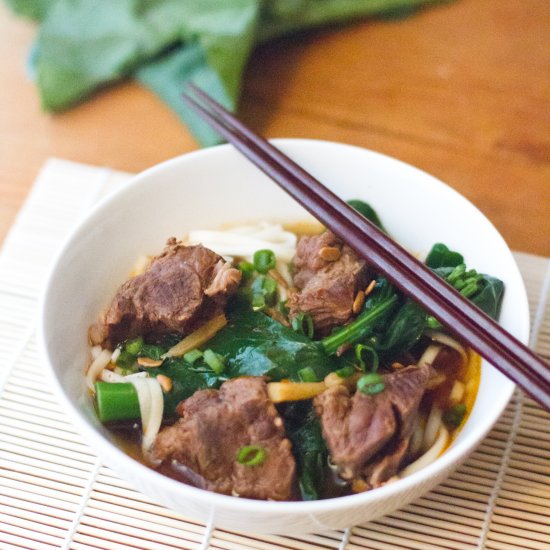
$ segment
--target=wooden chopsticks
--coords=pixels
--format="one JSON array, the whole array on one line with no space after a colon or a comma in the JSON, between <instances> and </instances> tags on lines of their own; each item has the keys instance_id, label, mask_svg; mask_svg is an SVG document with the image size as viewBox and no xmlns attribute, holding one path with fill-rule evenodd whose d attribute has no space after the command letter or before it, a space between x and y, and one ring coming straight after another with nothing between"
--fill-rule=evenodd
<instances>
[{"instance_id":1,"label":"wooden chopsticks","mask_svg":"<svg viewBox=\"0 0 550 550\"><path fill-rule=\"evenodd\" d=\"M550 366L454 289L369 221L279 150L248 128L233 115L199 88L191 84L190 89L196 98L187 93L183 95L188 104L223 137L232 144L322 223L348 244L374 268L459 336L463 341L516 383L545 408L550 411Z\"/></svg>"}]
</instances>

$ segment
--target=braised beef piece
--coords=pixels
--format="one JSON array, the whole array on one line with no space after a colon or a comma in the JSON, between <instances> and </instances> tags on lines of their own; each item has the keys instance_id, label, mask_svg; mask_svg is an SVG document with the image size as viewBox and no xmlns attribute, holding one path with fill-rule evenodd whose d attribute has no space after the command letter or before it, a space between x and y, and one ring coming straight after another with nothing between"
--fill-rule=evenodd
<instances>
[{"instance_id":1,"label":"braised beef piece","mask_svg":"<svg viewBox=\"0 0 550 550\"><path fill-rule=\"evenodd\" d=\"M93 344L100 344L111 349L123 340L139 336L155 336L170 333L187 333L222 311L228 296L234 292L239 285L241 273L217 254L201 245L187 246L173 238L168 241L163 252L153 260L145 272L127 281L120 287L105 314L90 330L90 339Z\"/></svg>"},{"instance_id":2,"label":"braised beef piece","mask_svg":"<svg viewBox=\"0 0 550 550\"><path fill-rule=\"evenodd\" d=\"M352 317L352 306L358 290L365 288L367 281L367 269L364 261L358 258L356 254L330 231L318 235L301 237L298 242L295 256L293 260L293 282L298 291L290 294L288 304L291 318L302 312L312 316L316 334L320 336L328 334L332 328L346 323Z\"/></svg>"},{"instance_id":3,"label":"braised beef piece","mask_svg":"<svg viewBox=\"0 0 550 550\"><path fill-rule=\"evenodd\" d=\"M164 428L157 437L152 453L153 459L172 466L176 471L188 473L187 478L202 488L221 493L256 499L289 500L292 495L295 476L295 461L291 451L291 442L285 438L283 422L273 404L269 399L265 379L257 377L243 377L226 381L219 390L201 390L178 405L178 413L181 417L171 426ZM265 460L260 464L249 466L239 463L236 459L239 450L249 445L257 445L265 450Z\"/></svg>"},{"instance_id":4,"label":"braised beef piece","mask_svg":"<svg viewBox=\"0 0 550 550\"><path fill-rule=\"evenodd\" d=\"M332 462L339 467L341 477L347 480L364 479L370 488L378 486L397 473L407 450L419 404L432 372L431 367L410 366L384 375L385 389L376 395L367 395L357 390L352 396L344 385L332 387L315 398L314 404L322 425L323 433L328 447Z\"/></svg>"}]
</instances>

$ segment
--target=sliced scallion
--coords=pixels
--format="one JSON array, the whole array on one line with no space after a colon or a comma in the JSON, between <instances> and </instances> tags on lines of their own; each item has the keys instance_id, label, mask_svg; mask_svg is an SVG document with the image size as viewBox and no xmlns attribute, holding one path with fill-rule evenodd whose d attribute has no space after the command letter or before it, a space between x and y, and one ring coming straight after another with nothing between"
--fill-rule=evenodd
<instances>
[{"instance_id":1,"label":"sliced scallion","mask_svg":"<svg viewBox=\"0 0 550 550\"><path fill-rule=\"evenodd\" d=\"M314 326L312 316L306 313L300 312L292 319L291 323L292 329L296 332L307 336L312 339L314 332Z\"/></svg>"},{"instance_id":2,"label":"sliced scallion","mask_svg":"<svg viewBox=\"0 0 550 550\"><path fill-rule=\"evenodd\" d=\"M271 269L276 268L276 258L274 252L268 249L263 249L255 252L253 256L253 260L255 269L260 273L265 274Z\"/></svg>"},{"instance_id":3,"label":"sliced scallion","mask_svg":"<svg viewBox=\"0 0 550 550\"><path fill-rule=\"evenodd\" d=\"M377 373L370 373L363 376L358 380L357 385L357 390L367 395L375 395L381 392L385 389L385 385L383 377Z\"/></svg>"},{"instance_id":4,"label":"sliced scallion","mask_svg":"<svg viewBox=\"0 0 550 550\"><path fill-rule=\"evenodd\" d=\"M95 383L97 411L100 421L105 423L114 421L140 419L140 410L138 396L136 391L133 385L129 383L110 383L99 381Z\"/></svg>"},{"instance_id":5,"label":"sliced scallion","mask_svg":"<svg viewBox=\"0 0 550 550\"><path fill-rule=\"evenodd\" d=\"M197 349L193 349L183 355L184 360L191 365L195 363L198 359L202 358L203 354L203 352Z\"/></svg>"},{"instance_id":6,"label":"sliced scallion","mask_svg":"<svg viewBox=\"0 0 550 550\"><path fill-rule=\"evenodd\" d=\"M256 445L247 445L239 449L236 456L236 461L240 464L250 467L260 465L265 461L267 454L266 450L262 446Z\"/></svg>"},{"instance_id":7,"label":"sliced scallion","mask_svg":"<svg viewBox=\"0 0 550 550\"><path fill-rule=\"evenodd\" d=\"M246 261L243 261L238 264L237 268L241 271L242 277L242 281L245 282L251 279L253 275L255 269L254 265L250 262Z\"/></svg>"},{"instance_id":8,"label":"sliced scallion","mask_svg":"<svg viewBox=\"0 0 550 550\"><path fill-rule=\"evenodd\" d=\"M206 349L203 353L203 359L206 364L210 367L215 374L221 374L225 368L224 357L210 349Z\"/></svg>"},{"instance_id":9,"label":"sliced scallion","mask_svg":"<svg viewBox=\"0 0 550 550\"><path fill-rule=\"evenodd\" d=\"M355 354L360 368L364 371L370 370L375 373L378 369L379 363L378 353L372 348L368 346L361 344L355 345ZM369 369L367 369L367 361L368 363Z\"/></svg>"}]
</instances>

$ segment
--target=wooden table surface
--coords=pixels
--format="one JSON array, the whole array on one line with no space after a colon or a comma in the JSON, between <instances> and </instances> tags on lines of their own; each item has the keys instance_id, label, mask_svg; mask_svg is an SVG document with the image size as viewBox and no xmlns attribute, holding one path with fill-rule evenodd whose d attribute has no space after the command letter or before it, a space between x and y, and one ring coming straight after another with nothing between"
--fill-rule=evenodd
<instances>
[{"instance_id":1,"label":"wooden table surface","mask_svg":"<svg viewBox=\"0 0 550 550\"><path fill-rule=\"evenodd\" d=\"M550 256L550 2L546 0L458 0L401 20L359 22L343 29L318 31L265 46L256 52L246 74L240 114L249 124L269 137L309 137L347 142L389 154L432 173L472 200L493 222L513 249ZM33 24L15 18L0 2L0 238L1 243L42 164L50 155L130 171L139 171L168 158L198 147L183 125L169 109L150 92L129 81L102 92L89 101L61 115L52 116L41 112L36 90L25 74L25 59L36 30Z\"/></svg>"}]
</instances>

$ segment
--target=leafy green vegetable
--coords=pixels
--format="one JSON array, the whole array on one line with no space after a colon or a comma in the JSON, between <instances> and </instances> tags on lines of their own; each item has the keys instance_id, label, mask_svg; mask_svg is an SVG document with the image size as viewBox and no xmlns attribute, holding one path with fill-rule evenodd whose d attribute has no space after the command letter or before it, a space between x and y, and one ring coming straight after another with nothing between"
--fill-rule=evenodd
<instances>
[{"instance_id":1,"label":"leafy green vegetable","mask_svg":"<svg viewBox=\"0 0 550 550\"><path fill-rule=\"evenodd\" d=\"M322 345L326 353L330 355L334 353L344 344L352 344L361 341L374 334L375 330L381 326L389 317L398 301L398 296L395 290L384 277L379 277L375 287L365 302L363 311L350 323L338 329L322 340Z\"/></svg>"},{"instance_id":2,"label":"leafy green vegetable","mask_svg":"<svg viewBox=\"0 0 550 550\"><path fill-rule=\"evenodd\" d=\"M298 481L301 494L303 500L317 500L320 496L320 492L324 479L324 474L328 453L319 421L309 403L309 411L302 417L306 419L296 428L289 430L287 425L287 432L292 443L294 455L297 463L298 477Z\"/></svg>"},{"instance_id":3,"label":"leafy green vegetable","mask_svg":"<svg viewBox=\"0 0 550 550\"><path fill-rule=\"evenodd\" d=\"M147 371L150 375L155 377L160 374L167 376L172 380L173 387L171 391L164 394L164 407L163 416L165 420L176 417L176 407L179 402L189 397L198 390L209 388L218 388L227 378L217 375L212 371L206 368L202 369L193 367L180 358L172 358L164 361L163 366L156 368L148 368Z\"/></svg>"},{"instance_id":4,"label":"leafy green vegetable","mask_svg":"<svg viewBox=\"0 0 550 550\"><path fill-rule=\"evenodd\" d=\"M319 344L283 325L263 313L241 308L229 314L229 323L208 342L208 347L226 358L226 367L224 374L228 379L240 376L266 376L272 380L290 379L294 381L300 381L299 371L309 366L320 380L336 368L333 360L327 355Z\"/></svg>"},{"instance_id":5,"label":"leafy green vegetable","mask_svg":"<svg viewBox=\"0 0 550 550\"><path fill-rule=\"evenodd\" d=\"M143 357L147 357L156 360L161 360L163 355L168 349L167 347L158 345L148 344L143 344L139 352L139 356Z\"/></svg>"},{"instance_id":6,"label":"leafy green vegetable","mask_svg":"<svg viewBox=\"0 0 550 550\"><path fill-rule=\"evenodd\" d=\"M12 8L15 13L28 18L40 21L44 19L48 12L57 0L6 0L6 3Z\"/></svg>"},{"instance_id":7,"label":"leafy green vegetable","mask_svg":"<svg viewBox=\"0 0 550 550\"><path fill-rule=\"evenodd\" d=\"M286 0L208 0L121 0L114 2L91 0L6 0L15 13L42 21L33 58L43 106L48 111L63 110L86 98L95 90L131 75L135 76L167 102L189 126L194 135L205 145L218 142L219 138L181 101L181 93L187 83L195 82L232 111L236 107L244 69L255 46L279 36L322 25L343 23L359 17L397 13L439 0Z\"/></svg>"},{"instance_id":8,"label":"leafy green vegetable","mask_svg":"<svg viewBox=\"0 0 550 550\"><path fill-rule=\"evenodd\" d=\"M494 319L497 320L499 316L504 292L504 283L499 279L485 274L482 279L483 283L482 289L475 295L470 298L471 301L487 314Z\"/></svg>"},{"instance_id":9,"label":"leafy green vegetable","mask_svg":"<svg viewBox=\"0 0 550 550\"><path fill-rule=\"evenodd\" d=\"M387 232L382 223L376 211L372 207L371 205L363 201L355 199L353 199L346 202L351 206L370 221L384 232Z\"/></svg>"},{"instance_id":10,"label":"leafy green vegetable","mask_svg":"<svg viewBox=\"0 0 550 550\"><path fill-rule=\"evenodd\" d=\"M427 314L423 308L410 299L406 298L383 277L379 277L374 290L366 300L363 310L356 319L322 340L322 345L329 355L335 353L340 346L360 342L389 362L414 346L427 328L441 328L441 324L432 316ZM434 271L486 313L496 319L499 314L505 285L499 279L478 273L464 264L462 255L450 249L442 243L437 243L430 252L427 259ZM357 357L358 363L362 364L362 357Z\"/></svg>"},{"instance_id":11,"label":"leafy green vegetable","mask_svg":"<svg viewBox=\"0 0 550 550\"><path fill-rule=\"evenodd\" d=\"M426 327L427 314L420 305L407 298L401 307L397 311L386 328L376 348L387 357L395 357L408 350L419 340Z\"/></svg>"},{"instance_id":12,"label":"leafy green vegetable","mask_svg":"<svg viewBox=\"0 0 550 550\"><path fill-rule=\"evenodd\" d=\"M464 262L463 256L457 252L450 250L443 242L434 244L425 261L426 265L433 269L444 267L456 267Z\"/></svg>"}]
</instances>

